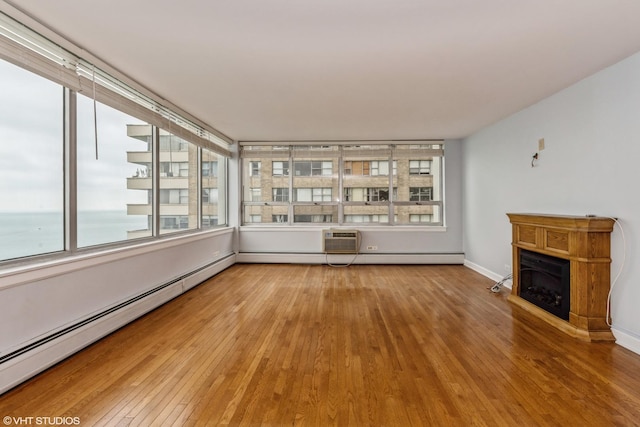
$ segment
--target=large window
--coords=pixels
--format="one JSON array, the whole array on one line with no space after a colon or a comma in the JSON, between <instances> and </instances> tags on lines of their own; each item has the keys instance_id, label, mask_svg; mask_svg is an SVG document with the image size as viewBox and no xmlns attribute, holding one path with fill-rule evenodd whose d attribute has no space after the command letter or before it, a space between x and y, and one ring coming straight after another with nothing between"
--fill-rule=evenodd
<instances>
[{"instance_id":1,"label":"large window","mask_svg":"<svg viewBox=\"0 0 640 427\"><path fill-rule=\"evenodd\" d=\"M206 149L202 149L202 207L201 226L204 228L227 224L226 188L227 166L225 157Z\"/></svg>"},{"instance_id":2,"label":"large window","mask_svg":"<svg viewBox=\"0 0 640 427\"><path fill-rule=\"evenodd\" d=\"M127 101L115 102L117 95L105 98L110 105L91 98L71 88L52 82L44 71L41 76L5 61L0 60L0 193L0 263L20 258L56 253L60 256L104 244L123 244L132 239L158 237L165 233L192 230L227 224L226 157L191 141L202 141L184 130L174 134L126 112L138 112L137 108L129 109ZM168 121L148 113L157 122ZM75 75L70 84L83 78Z\"/></svg>"},{"instance_id":3,"label":"large window","mask_svg":"<svg viewBox=\"0 0 640 427\"><path fill-rule=\"evenodd\" d=\"M82 247L121 241L131 238L151 236L152 232L146 216L134 215L135 210L147 204L151 187L151 155L135 157L136 153L147 152L149 145L148 139L131 137L128 133L129 125L151 128L150 126L133 117L100 103L97 104L97 114L100 119L96 143L93 100L78 94L77 101L78 128L77 132L78 214L78 247Z\"/></svg>"},{"instance_id":4,"label":"large window","mask_svg":"<svg viewBox=\"0 0 640 427\"><path fill-rule=\"evenodd\" d=\"M308 223L339 224L364 223L398 225L442 225L442 176L443 148L442 143L426 143L420 144L385 144L355 145L351 144L271 146L246 144L242 146L243 224L274 223L285 224ZM260 169L259 165L267 165L270 170L257 173Z\"/></svg>"},{"instance_id":5,"label":"large window","mask_svg":"<svg viewBox=\"0 0 640 427\"><path fill-rule=\"evenodd\" d=\"M406 184L398 187L398 192L393 204L393 216L396 224L442 224L443 220L442 214L443 210L442 198L442 153L437 146L426 144L422 145L398 145L394 153L398 161L398 169L408 171L403 177Z\"/></svg>"},{"instance_id":6,"label":"large window","mask_svg":"<svg viewBox=\"0 0 640 427\"><path fill-rule=\"evenodd\" d=\"M63 165L63 90L61 86L6 62L0 60L0 240L0 260L4 260L64 250L64 219L63 176L61 172Z\"/></svg>"},{"instance_id":7,"label":"large window","mask_svg":"<svg viewBox=\"0 0 640 427\"><path fill-rule=\"evenodd\" d=\"M365 217L367 222L382 224L389 224L389 210L393 192L398 190L393 188L395 176L389 173L389 164L394 164L392 157L392 147L388 145L347 145L343 147L344 175L342 182L343 188L343 223L358 222Z\"/></svg>"},{"instance_id":8,"label":"large window","mask_svg":"<svg viewBox=\"0 0 640 427\"><path fill-rule=\"evenodd\" d=\"M160 130L159 134L160 142L159 146L160 172L159 182L161 194L166 193L173 194L172 198L168 200L160 198L159 211L161 222L159 233L163 234L183 230L196 229L198 225L197 169L189 166L197 164L198 151L196 146L165 130Z\"/></svg>"}]
</instances>

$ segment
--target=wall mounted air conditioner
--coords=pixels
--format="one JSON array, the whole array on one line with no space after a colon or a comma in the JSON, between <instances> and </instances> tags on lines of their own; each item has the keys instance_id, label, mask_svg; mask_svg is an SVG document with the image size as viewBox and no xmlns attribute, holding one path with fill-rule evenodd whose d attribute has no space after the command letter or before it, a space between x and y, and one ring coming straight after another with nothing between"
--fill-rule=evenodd
<instances>
[{"instance_id":1,"label":"wall mounted air conditioner","mask_svg":"<svg viewBox=\"0 0 640 427\"><path fill-rule=\"evenodd\" d=\"M327 230L323 230L323 252L329 254L357 254L360 246L360 232L357 230L345 230L329 229Z\"/></svg>"}]
</instances>

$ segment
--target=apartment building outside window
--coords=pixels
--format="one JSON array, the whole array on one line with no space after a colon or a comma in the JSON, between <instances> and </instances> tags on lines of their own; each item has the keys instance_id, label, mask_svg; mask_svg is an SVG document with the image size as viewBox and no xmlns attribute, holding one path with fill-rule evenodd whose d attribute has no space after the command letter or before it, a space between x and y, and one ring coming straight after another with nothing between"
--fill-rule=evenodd
<instances>
[{"instance_id":1,"label":"apartment building outside window","mask_svg":"<svg viewBox=\"0 0 640 427\"><path fill-rule=\"evenodd\" d=\"M203 188L203 192L202 201L203 205L208 204L212 204L214 205L218 203L218 189L216 188Z\"/></svg>"},{"instance_id":2,"label":"apartment building outside window","mask_svg":"<svg viewBox=\"0 0 640 427\"><path fill-rule=\"evenodd\" d=\"M216 161L203 161L202 164L202 176L204 177L208 177L217 178L218 176L218 162Z\"/></svg>"},{"instance_id":3,"label":"apartment building outside window","mask_svg":"<svg viewBox=\"0 0 640 427\"><path fill-rule=\"evenodd\" d=\"M273 201L276 202L288 202L289 200L289 189L287 188L273 188L272 193L273 191Z\"/></svg>"},{"instance_id":4,"label":"apartment building outside window","mask_svg":"<svg viewBox=\"0 0 640 427\"><path fill-rule=\"evenodd\" d=\"M431 173L431 166L432 160L409 160L409 175L427 175Z\"/></svg>"},{"instance_id":5,"label":"apartment building outside window","mask_svg":"<svg viewBox=\"0 0 640 427\"><path fill-rule=\"evenodd\" d=\"M301 202L332 202L332 188L294 188L294 201Z\"/></svg>"},{"instance_id":6,"label":"apartment building outside window","mask_svg":"<svg viewBox=\"0 0 640 427\"><path fill-rule=\"evenodd\" d=\"M249 175L252 176L256 176L256 177L260 176L261 165L261 161L252 161L250 162L249 163Z\"/></svg>"},{"instance_id":7,"label":"apartment building outside window","mask_svg":"<svg viewBox=\"0 0 640 427\"><path fill-rule=\"evenodd\" d=\"M410 223L428 223L432 222L432 215L430 214L411 214L409 219Z\"/></svg>"},{"instance_id":8,"label":"apartment building outside window","mask_svg":"<svg viewBox=\"0 0 640 427\"><path fill-rule=\"evenodd\" d=\"M188 189L160 189L160 204L188 204Z\"/></svg>"},{"instance_id":9,"label":"apartment building outside window","mask_svg":"<svg viewBox=\"0 0 640 427\"><path fill-rule=\"evenodd\" d=\"M368 160L360 161L349 160L344 162L344 175L355 175L368 176L389 175L389 162L385 160L379 161L372 161ZM392 172L394 176L397 174L397 162L393 160L393 168Z\"/></svg>"},{"instance_id":10,"label":"apartment building outside window","mask_svg":"<svg viewBox=\"0 0 640 427\"><path fill-rule=\"evenodd\" d=\"M260 202L262 199L262 189L260 188L251 188L249 189L250 193L249 201L254 202Z\"/></svg>"},{"instance_id":11,"label":"apartment building outside window","mask_svg":"<svg viewBox=\"0 0 640 427\"><path fill-rule=\"evenodd\" d=\"M430 187L410 187L410 201L431 201L433 198L433 189Z\"/></svg>"},{"instance_id":12,"label":"apartment building outside window","mask_svg":"<svg viewBox=\"0 0 640 427\"><path fill-rule=\"evenodd\" d=\"M272 164L272 170L273 176L288 176L289 174L289 162L287 161L274 161Z\"/></svg>"},{"instance_id":13,"label":"apartment building outside window","mask_svg":"<svg viewBox=\"0 0 640 427\"><path fill-rule=\"evenodd\" d=\"M284 214L285 215L282 214L278 215L272 215L272 222L277 223L281 223L283 224L288 222L288 215Z\"/></svg>"},{"instance_id":14,"label":"apartment building outside window","mask_svg":"<svg viewBox=\"0 0 640 427\"><path fill-rule=\"evenodd\" d=\"M391 200L389 197L389 188L362 188L348 187L344 189L344 200L348 202L373 202L386 201ZM397 194L397 189L394 188L393 195Z\"/></svg>"},{"instance_id":15,"label":"apartment building outside window","mask_svg":"<svg viewBox=\"0 0 640 427\"><path fill-rule=\"evenodd\" d=\"M388 223L388 215L347 215L345 218L345 222L350 223Z\"/></svg>"},{"instance_id":16,"label":"apartment building outside window","mask_svg":"<svg viewBox=\"0 0 640 427\"><path fill-rule=\"evenodd\" d=\"M331 161L294 161L294 176L332 176L333 165Z\"/></svg>"},{"instance_id":17,"label":"apartment building outside window","mask_svg":"<svg viewBox=\"0 0 640 427\"><path fill-rule=\"evenodd\" d=\"M421 143L356 145L350 144L301 145L294 143L289 145L243 144L241 149L242 187L242 221L243 225L277 223L283 225L318 223L340 224L363 223L395 225L442 225L442 165L444 154L442 142L419 142ZM268 164L270 169L257 177L254 172L256 164ZM265 193L271 196L268 200L264 200Z\"/></svg>"},{"instance_id":18,"label":"apartment building outside window","mask_svg":"<svg viewBox=\"0 0 640 427\"><path fill-rule=\"evenodd\" d=\"M294 223L329 223L333 222L332 215L306 215L303 214L294 216Z\"/></svg>"}]
</instances>

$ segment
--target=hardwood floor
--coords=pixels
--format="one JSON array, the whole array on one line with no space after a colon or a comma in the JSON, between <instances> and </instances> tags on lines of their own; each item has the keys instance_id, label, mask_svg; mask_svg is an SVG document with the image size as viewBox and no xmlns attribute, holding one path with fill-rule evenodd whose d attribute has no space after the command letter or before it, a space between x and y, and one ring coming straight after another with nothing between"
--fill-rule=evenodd
<instances>
[{"instance_id":1,"label":"hardwood floor","mask_svg":"<svg viewBox=\"0 0 640 427\"><path fill-rule=\"evenodd\" d=\"M628 426L640 423L640 356L612 343L583 343L512 307L506 300L508 289L497 295L487 290L494 282L462 266L352 266L344 269L317 265L235 265L203 284L0 397L0 417L57 416L79 417L82 426L115 425L290 425L561 426Z\"/></svg>"}]
</instances>

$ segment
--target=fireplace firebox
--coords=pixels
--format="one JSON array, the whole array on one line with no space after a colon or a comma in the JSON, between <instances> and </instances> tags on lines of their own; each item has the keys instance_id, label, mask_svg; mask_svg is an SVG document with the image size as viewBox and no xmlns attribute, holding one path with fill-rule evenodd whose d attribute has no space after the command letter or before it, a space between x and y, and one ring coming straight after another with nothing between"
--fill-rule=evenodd
<instances>
[{"instance_id":1,"label":"fireplace firebox","mask_svg":"<svg viewBox=\"0 0 640 427\"><path fill-rule=\"evenodd\" d=\"M520 250L520 297L534 304L552 314L564 320L569 320L570 304L570 261L526 250Z\"/></svg>"}]
</instances>

